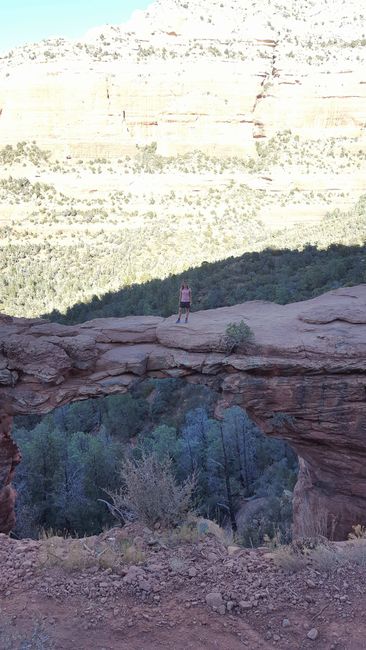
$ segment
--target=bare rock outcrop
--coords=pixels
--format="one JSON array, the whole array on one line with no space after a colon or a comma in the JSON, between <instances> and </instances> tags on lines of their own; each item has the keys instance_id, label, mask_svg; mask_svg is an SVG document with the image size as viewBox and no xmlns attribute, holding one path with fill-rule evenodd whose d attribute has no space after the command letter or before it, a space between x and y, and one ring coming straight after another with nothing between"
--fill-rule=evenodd
<instances>
[{"instance_id":1,"label":"bare rock outcrop","mask_svg":"<svg viewBox=\"0 0 366 650\"><path fill-rule=\"evenodd\" d=\"M281 305L258 301L212 310L193 313L188 324L176 324L173 316L167 319L150 316L96 319L79 325L67 326L40 320L4 318L0 322L0 397L2 408L0 457L0 530L8 532L13 524L14 494L10 486L15 466L19 461L19 452L10 437L10 416L23 413L45 413L67 402L127 391L132 385L146 377L184 377L189 381L209 384L223 396L217 411L232 403L242 405L267 434L287 440L300 456L300 473L295 492L294 508L295 514L294 527L297 534L326 525L333 530L337 538L345 537L355 523L366 524L366 441L366 284L355 287L339 289L305 302ZM254 337L229 353L224 346L227 324L243 321L250 327Z\"/></svg>"},{"instance_id":2,"label":"bare rock outcrop","mask_svg":"<svg viewBox=\"0 0 366 650\"><path fill-rule=\"evenodd\" d=\"M333 2L331 18L327 1L318 3L316 12L309 2L286 3L254 2L234 0L228 5L216 0L193 2L158 0L144 12L139 12L127 25L97 27L78 42L54 39L16 49L0 59L0 146L31 139L60 156L69 155L82 158L115 157L135 152L136 147L157 142L159 153L171 155L199 149L207 153L221 156L253 153L255 140L286 129L306 138L360 138L356 148L363 148L366 107L365 73L362 61L363 28L360 0L348 2L347 7L339 0Z\"/></svg>"}]
</instances>

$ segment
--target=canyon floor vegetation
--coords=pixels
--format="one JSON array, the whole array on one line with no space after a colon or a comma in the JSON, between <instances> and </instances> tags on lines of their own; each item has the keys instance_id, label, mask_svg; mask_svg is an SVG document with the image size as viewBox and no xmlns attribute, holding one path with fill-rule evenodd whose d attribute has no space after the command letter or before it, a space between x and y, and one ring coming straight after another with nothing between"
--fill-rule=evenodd
<instances>
[{"instance_id":1,"label":"canyon floor vegetation","mask_svg":"<svg viewBox=\"0 0 366 650\"><path fill-rule=\"evenodd\" d=\"M264 437L242 410L236 406L227 410L222 424L212 418L216 394L207 388L191 386L182 380L145 381L133 395L111 396L61 407L45 417L25 416L17 417L14 436L22 452L22 461L16 473L17 503L17 536L37 538L45 530L76 536L97 534L114 521L112 508L107 507L106 502L117 508L123 523L136 518L151 527L158 525L169 529L184 522L184 516L189 510L223 525L239 544L256 547L268 536L281 535L283 542L291 539L291 496L297 473L297 457L284 442Z\"/></svg>"}]
</instances>

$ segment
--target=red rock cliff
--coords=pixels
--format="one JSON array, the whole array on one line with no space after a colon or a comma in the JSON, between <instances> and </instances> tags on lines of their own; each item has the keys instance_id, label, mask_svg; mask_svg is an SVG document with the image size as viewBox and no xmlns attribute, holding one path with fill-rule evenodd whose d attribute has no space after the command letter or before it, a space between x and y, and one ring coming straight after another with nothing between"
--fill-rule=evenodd
<instances>
[{"instance_id":1,"label":"red rock cliff","mask_svg":"<svg viewBox=\"0 0 366 650\"><path fill-rule=\"evenodd\" d=\"M259 301L192 314L189 324L175 325L175 318L141 317L98 319L74 327L38 320L3 318L0 322L0 398L6 406L6 413L44 413L62 404L91 397L127 391L133 383L147 376L186 377L188 381L208 383L222 393L221 405L236 403L244 407L267 434L286 439L300 456L300 473L294 500L294 533L301 534L324 525L325 520L338 539L346 537L353 524L366 522L366 285L333 291L312 300L283 306ZM13 524L14 494L9 485L20 454L9 438L9 418L4 415L0 438L0 531L8 532ZM254 335L253 342L230 354L223 352L222 342L227 325L242 320L248 324Z\"/></svg>"},{"instance_id":2,"label":"red rock cliff","mask_svg":"<svg viewBox=\"0 0 366 650\"><path fill-rule=\"evenodd\" d=\"M11 483L16 465L20 462L20 454L16 445L11 438L11 432L12 418L3 411L0 414L0 531L7 533L11 531L15 524L15 515L14 511L16 491L12 488Z\"/></svg>"}]
</instances>

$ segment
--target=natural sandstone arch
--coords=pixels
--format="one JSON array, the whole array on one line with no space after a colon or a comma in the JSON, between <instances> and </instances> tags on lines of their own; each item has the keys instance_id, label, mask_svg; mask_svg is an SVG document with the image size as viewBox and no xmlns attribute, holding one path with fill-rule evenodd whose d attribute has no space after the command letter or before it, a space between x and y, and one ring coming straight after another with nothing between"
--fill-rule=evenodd
<instances>
[{"instance_id":1,"label":"natural sandstone arch","mask_svg":"<svg viewBox=\"0 0 366 650\"><path fill-rule=\"evenodd\" d=\"M299 533L306 518L313 522L326 511L330 522L335 521L335 538L345 538L353 524L366 522L366 284L351 288L339 289L309 301L282 306L260 301L194 313L188 325L175 325L175 318L137 317L98 319L75 326L66 326L46 321L1 317L0 322L0 402L3 406L0 433L0 531L8 532L14 524L14 494L10 486L15 466L19 461L19 452L10 437L10 415L25 413L45 413L67 402L125 391L135 382L147 376L168 377L184 377L189 381L206 383L222 393L221 406L234 403L243 406L265 432L287 440L300 456L300 472L294 498L294 532ZM254 342L241 351L229 355L219 351L221 339L228 324L244 319L254 333Z\"/></svg>"}]
</instances>

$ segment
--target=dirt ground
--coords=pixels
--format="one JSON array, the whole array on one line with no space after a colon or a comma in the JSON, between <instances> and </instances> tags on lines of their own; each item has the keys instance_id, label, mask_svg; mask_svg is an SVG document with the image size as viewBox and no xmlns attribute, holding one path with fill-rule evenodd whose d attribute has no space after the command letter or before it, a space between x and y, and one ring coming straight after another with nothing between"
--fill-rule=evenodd
<instances>
[{"instance_id":1,"label":"dirt ground","mask_svg":"<svg viewBox=\"0 0 366 650\"><path fill-rule=\"evenodd\" d=\"M14 540L0 534L0 650L177 650L284 649L364 650L366 646L366 614L365 563L340 561L339 550L335 544L316 560L306 549L288 559L286 553L282 559L266 549L252 550L229 547L216 534L193 535L190 539L166 537L135 525L113 530L100 536L83 540L67 540L52 538L42 541Z\"/></svg>"}]
</instances>

